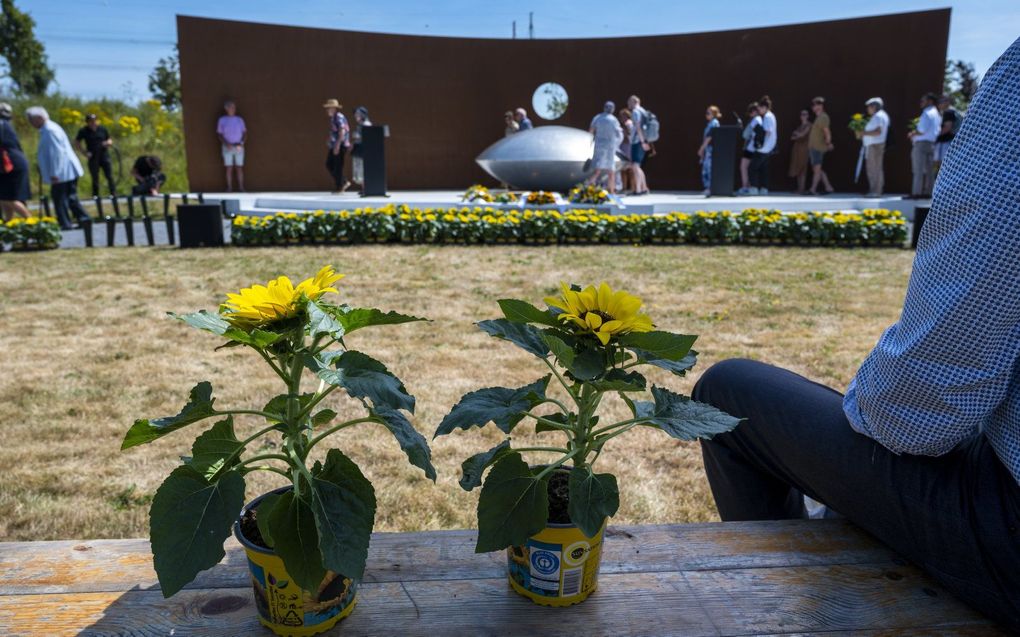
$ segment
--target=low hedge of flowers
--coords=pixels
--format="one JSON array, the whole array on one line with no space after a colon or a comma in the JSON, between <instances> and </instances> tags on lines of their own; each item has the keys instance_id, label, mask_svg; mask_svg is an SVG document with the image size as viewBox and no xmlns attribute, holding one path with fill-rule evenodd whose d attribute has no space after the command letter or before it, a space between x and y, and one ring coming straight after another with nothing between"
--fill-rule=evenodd
<instances>
[{"instance_id":1,"label":"low hedge of flowers","mask_svg":"<svg viewBox=\"0 0 1020 637\"><path fill-rule=\"evenodd\" d=\"M53 249L58 247L61 240L61 232L56 217L32 217L26 218L16 217L6 222L0 221L0 244L4 243L11 244L13 250L26 250Z\"/></svg>"},{"instance_id":2,"label":"low hedge of flowers","mask_svg":"<svg viewBox=\"0 0 1020 637\"><path fill-rule=\"evenodd\" d=\"M637 244L686 243L709 244L778 244L812 246L894 246L904 244L907 235L905 221L899 211L869 210L852 214L837 212L784 213L774 210L749 209L737 214L727 211L686 213L611 215L592 210L501 210L490 207L468 207L437 209L417 209L402 204L377 208L307 213L280 213L264 216L238 216L233 219L231 239L236 246L271 245L389 243L506 244L565 244L580 243Z\"/></svg>"}]
</instances>

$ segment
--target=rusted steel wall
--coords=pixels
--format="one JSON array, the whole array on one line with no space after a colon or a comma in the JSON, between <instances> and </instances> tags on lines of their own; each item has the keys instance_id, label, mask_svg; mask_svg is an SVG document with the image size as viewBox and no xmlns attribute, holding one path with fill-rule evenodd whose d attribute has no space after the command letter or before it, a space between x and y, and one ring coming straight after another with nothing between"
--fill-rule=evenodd
<instances>
[{"instance_id":1,"label":"rusted steel wall","mask_svg":"<svg viewBox=\"0 0 1020 637\"><path fill-rule=\"evenodd\" d=\"M826 96L836 148L825 164L837 190L864 189L851 183L860 144L844 126L854 112L863 112L866 98L883 96L896 140L886 157L887 191L908 191L910 174L907 122L918 114L918 97L941 87L950 20L950 9L874 17L714 33L598 39L534 40L473 39L393 35L269 25L178 16L178 28L189 180L192 190L211 191L225 187L215 124L225 97L234 98L249 130L245 182L249 190L327 190L331 183L325 168L327 121L321 105L327 98L338 97L350 118L356 105L367 105L375 123L391 126L387 152L390 189L463 188L475 182L493 182L474 163L474 156L503 135L502 113L519 105L531 110L531 95L541 82L558 81L569 93L569 108L556 124L585 128L607 98L621 105L634 93L662 122L662 138L646 167L652 189L701 189L696 154L704 124L704 107L714 103L722 109L726 124L752 100L767 92L773 99L779 127L779 153L772 160L772 189L788 189L789 136L798 121L798 112L815 95ZM532 113L536 126L546 123Z\"/></svg>"}]
</instances>

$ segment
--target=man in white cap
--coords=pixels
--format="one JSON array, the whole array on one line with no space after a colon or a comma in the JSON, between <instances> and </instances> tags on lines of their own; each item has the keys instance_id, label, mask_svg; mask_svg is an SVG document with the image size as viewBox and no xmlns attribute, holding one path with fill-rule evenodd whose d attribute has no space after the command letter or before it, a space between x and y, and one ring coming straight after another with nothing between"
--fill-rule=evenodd
<instances>
[{"instance_id":1,"label":"man in white cap","mask_svg":"<svg viewBox=\"0 0 1020 637\"><path fill-rule=\"evenodd\" d=\"M615 114L615 104L611 100L604 103L603 112L595 116L590 125L589 131L594 137L594 148L592 165L595 171L589 181L597 185L602 174L606 173L608 177L608 192L615 193L615 166L616 152L624 138L623 130Z\"/></svg>"},{"instance_id":2,"label":"man in white cap","mask_svg":"<svg viewBox=\"0 0 1020 637\"><path fill-rule=\"evenodd\" d=\"M869 118L868 122L862 134L862 141L865 152L866 171L869 183L869 191L868 196L876 197L881 195L884 187L884 171L883 167L885 147L889 128L889 116L883 109L883 100L879 97L873 97L866 102L866 107Z\"/></svg>"}]
</instances>

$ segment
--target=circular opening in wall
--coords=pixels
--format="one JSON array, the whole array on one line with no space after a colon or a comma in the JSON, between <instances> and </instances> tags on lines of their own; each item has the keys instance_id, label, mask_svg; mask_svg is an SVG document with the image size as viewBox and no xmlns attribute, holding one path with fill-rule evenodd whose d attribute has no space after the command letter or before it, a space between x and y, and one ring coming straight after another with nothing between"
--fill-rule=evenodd
<instances>
[{"instance_id":1,"label":"circular opening in wall","mask_svg":"<svg viewBox=\"0 0 1020 637\"><path fill-rule=\"evenodd\" d=\"M554 82L547 82L542 84L534 91L532 102L533 110L538 116L546 120L556 120L564 114L568 105L568 94L563 86Z\"/></svg>"}]
</instances>

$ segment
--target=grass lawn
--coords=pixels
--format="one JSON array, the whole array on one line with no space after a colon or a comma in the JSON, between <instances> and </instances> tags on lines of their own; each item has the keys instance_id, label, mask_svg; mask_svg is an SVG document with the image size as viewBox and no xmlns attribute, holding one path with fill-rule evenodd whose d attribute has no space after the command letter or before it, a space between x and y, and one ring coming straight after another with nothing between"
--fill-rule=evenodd
<instances>
[{"instance_id":1,"label":"grass lawn","mask_svg":"<svg viewBox=\"0 0 1020 637\"><path fill-rule=\"evenodd\" d=\"M121 454L120 442L134 418L176 414L196 381L211 380L219 406L260 407L280 390L279 381L254 353L239 349L214 352L218 339L166 318L165 312L215 308L226 292L285 273L302 279L329 262L348 275L341 283L341 298L349 303L427 316L435 322L376 328L352 335L350 344L384 361L419 399L415 425L427 436L465 391L492 385L519 386L544 375L544 366L513 346L484 336L471 322L499 315L495 300L511 296L539 302L564 280L585 283L603 280L641 296L652 319L663 329L699 335L700 364L687 380L649 371L654 381L687 394L701 371L717 360L742 355L778 364L842 389L884 328L898 317L913 254L909 251L711 247L583 247L571 248L378 246L200 250L149 249L74 250L0 255L0 346L3 380L0 386L0 541L148 536L147 505L162 479L190 449L197 426ZM375 483L378 497L377 531L473 527L477 492L465 493L456 484L462 459L495 444L501 434L493 427L445 436L432 444L440 481L435 487L407 462L389 432L369 426L346 431L334 438ZM621 505L615 523L693 522L716 519L697 444L682 443L643 427L612 441L598 466L620 477ZM253 474L248 481L249 498L278 485L272 474ZM343 415L351 406L338 397L331 406ZM241 421L238 432L254 431L256 420ZM623 406L611 403L614 417L623 415Z\"/></svg>"}]
</instances>

